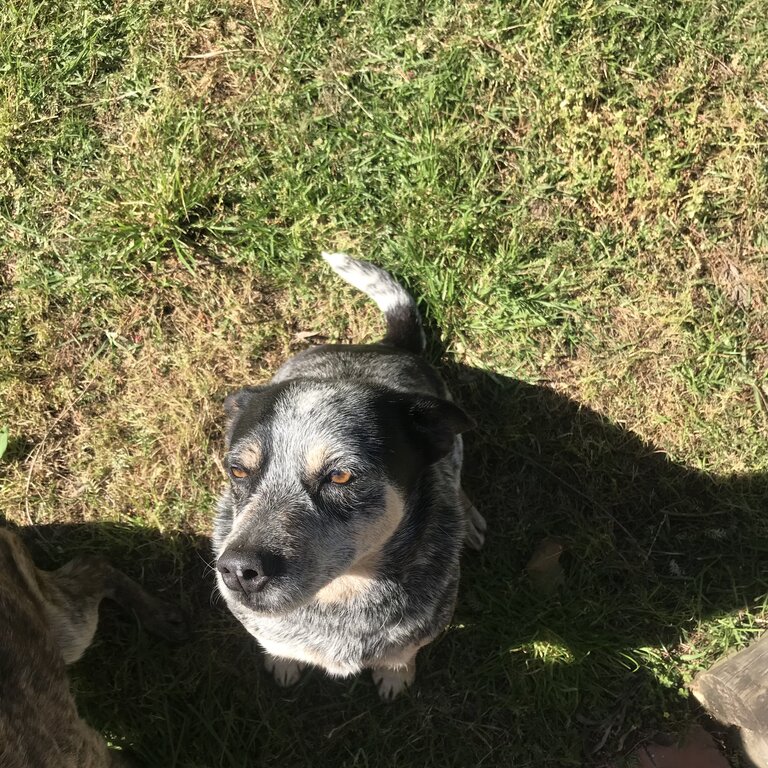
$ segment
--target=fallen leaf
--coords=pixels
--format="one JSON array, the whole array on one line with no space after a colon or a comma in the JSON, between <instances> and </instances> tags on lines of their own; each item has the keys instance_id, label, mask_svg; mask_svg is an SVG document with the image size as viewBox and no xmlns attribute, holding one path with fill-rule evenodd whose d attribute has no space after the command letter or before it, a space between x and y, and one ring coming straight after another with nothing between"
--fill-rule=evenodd
<instances>
[{"instance_id":1,"label":"fallen leaf","mask_svg":"<svg viewBox=\"0 0 768 768\"><path fill-rule=\"evenodd\" d=\"M526 566L527 573L535 590L543 594L552 594L564 579L564 570L560 562L560 558L564 551L562 543L554 539L544 539L540 543Z\"/></svg>"}]
</instances>

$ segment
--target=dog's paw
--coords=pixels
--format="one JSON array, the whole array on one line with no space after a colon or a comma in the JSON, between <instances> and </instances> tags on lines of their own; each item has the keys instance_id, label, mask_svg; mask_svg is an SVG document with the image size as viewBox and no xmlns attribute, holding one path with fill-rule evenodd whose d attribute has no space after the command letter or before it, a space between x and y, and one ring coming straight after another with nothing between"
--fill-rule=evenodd
<instances>
[{"instance_id":1,"label":"dog's paw","mask_svg":"<svg viewBox=\"0 0 768 768\"><path fill-rule=\"evenodd\" d=\"M396 669L392 668L377 668L372 670L372 674L373 680L377 687L379 695L381 699L388 702L392 701L414 682L415 674L415 664L409 664L408 666Z\"/></svg>"},{"instance_id":2,"label":"dog's paw","mask_svg":"<svg viewBox=\"0 0 768 768\"><path fill-rule=\"evenodd\" d=\"M468 547L475 550L479 550L483 547L485 540L485 535L487 528L487 524L484 518L479 512L473 504L467 503L465 508L466 520L466 526L465 541Z\"/></svg>"},{"instance_id":3,"label":"dog's paw","mask_svg":"<svg viewBox=\"0 0 768 768\"><path fill-rule=\"evenodd\" d=\"M283 687L289 687L295 684L299 681L304 665L297 661L293 660L275 657L267 654L264 660L265 669L272 674L277 684Z\"/></svg>"}]
</instances>

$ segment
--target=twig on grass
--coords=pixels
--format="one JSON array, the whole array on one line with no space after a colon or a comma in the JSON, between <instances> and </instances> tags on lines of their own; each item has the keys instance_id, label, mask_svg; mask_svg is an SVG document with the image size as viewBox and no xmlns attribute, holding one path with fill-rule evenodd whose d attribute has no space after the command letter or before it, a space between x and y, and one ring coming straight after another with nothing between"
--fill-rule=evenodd
<instances>
[{"instance_id":1,"label":"twig on grass","mask_svg":"<svg viewBox=\"0 0 768 768\"><path fill-rule=\"evenodd\" d=\"M186 60L204 60L236 53L249 53L259 51L255 48L243 48L241 49L223 49L211 51L206 53L194 54L189 54L181 57Z\"/></svg>"}]
</instances>

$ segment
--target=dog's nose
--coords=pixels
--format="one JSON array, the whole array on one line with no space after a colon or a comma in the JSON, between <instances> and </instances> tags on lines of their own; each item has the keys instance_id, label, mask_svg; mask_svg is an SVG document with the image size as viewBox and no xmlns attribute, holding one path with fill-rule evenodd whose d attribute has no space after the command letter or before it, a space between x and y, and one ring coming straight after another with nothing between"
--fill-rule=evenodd
<instances>
[{"instance_id":1,"label":"dog's nose","mask_svg":"<svg viewBox=\"0 0 768 768\"><path fill-rule=\"evenodd\" d=\"M226 586L233 591L240 591L246 594L258 592L264 589L270 579L280 574L283 569L283 558L279 555L266 551L246 551L238 549L226 549L217 560L217 567Z\"/></svg>"}]
</instances>

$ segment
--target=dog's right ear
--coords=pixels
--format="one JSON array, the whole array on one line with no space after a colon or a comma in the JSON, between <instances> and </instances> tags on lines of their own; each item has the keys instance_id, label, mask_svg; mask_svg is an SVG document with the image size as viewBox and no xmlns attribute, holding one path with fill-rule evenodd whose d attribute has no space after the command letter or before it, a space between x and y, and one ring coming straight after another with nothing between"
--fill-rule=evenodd
<instances>
[{"instance_id":1,"label":"dog's right ear","mask_svg":"<svg viewBox=\"0 0 768 768\"><path fill-rule=\"evenodd\" d=\"M422 468L446 456L454 447L457 435L473 428L476 424L462 409L450 401L428 395L387 393L380 400L384 408L384 419L389 422L398 423L408 439L408 445L412 452L412 466Z\"/></svg>"},{"instance_id":2,"label":"dog's right ear","mask_svg":"<svg viewBox=\"0 0 768 768\"><path fill-rule=\"evenodd\" d=\"M267 386L253 386L249 387L245 387L232 393L225 398L224 403L224 408L226 420L225 437L226 448L229 449L236 426L242 414L246 409L253 398L256 394L267 389Z\"/></svg>"},{"instance_id":3,"label":"dog's right ear","mask_svg":"<svg viewBox=\"0 0 768 768\"><path fill-rule=\"evenodd\" d=\"M255 394L266 387L245 387L230 394L224 399L224 410L228 421L237 417L245 408Z\"/></svg>"}]
</instances>

